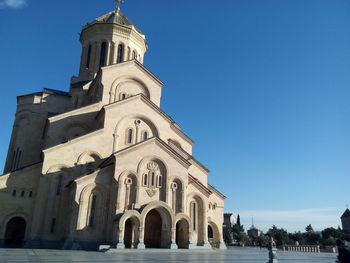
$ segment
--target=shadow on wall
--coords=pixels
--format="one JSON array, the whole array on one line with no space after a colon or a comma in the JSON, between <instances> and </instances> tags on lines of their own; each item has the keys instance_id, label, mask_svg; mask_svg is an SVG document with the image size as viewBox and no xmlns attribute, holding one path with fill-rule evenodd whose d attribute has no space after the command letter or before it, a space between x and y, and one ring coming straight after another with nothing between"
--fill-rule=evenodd
<instances>
[{"instance_id":1,"label":"shadow on wall","mask_svg":"<svg viewBox=\"0 0 350 263\"><path fill-rule=\"evenodd\" d=\"M97 250L99 245L105 243L111 243L113 239L113 227L115 219L115 208L118 185L114 177L114 157L105 159L93 161L71 167L54 167L47 174L35 177L37 188L30 191L19 190L14 187L19 184L29 167L22 170L20 175L11 174L7 181L7 187L2 191L10 198L17 198L12 202L9 211L5 210L0 222L0 247L17 248L25 247L29 248L70 249ZM37 172L41 172L41 165L37 168Z\"/></svg>"}]
</instances>

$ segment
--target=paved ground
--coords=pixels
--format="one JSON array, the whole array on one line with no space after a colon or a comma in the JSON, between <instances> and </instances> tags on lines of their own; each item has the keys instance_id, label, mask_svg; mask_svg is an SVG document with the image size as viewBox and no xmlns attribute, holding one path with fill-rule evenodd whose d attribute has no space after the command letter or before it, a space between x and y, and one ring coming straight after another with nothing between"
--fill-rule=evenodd
<instances>
[{"instance_id":1,"label":"paved ground","mask_svg":"<svg viewBox=\"0 0 350 263\"><path fill-rule=\"evenodd\" d=\"M124 262L138 262L136 263L147 262L198 262L202 263L207 262L222 262L245 263L266 263L268 260L268 253L266 249L244 248L231 248L225 251L219 250L213 250L209 251L205 250L121 250L116 253L103 253L95 252L73 251L51 250L9 249L0 249L0 263L39 263L43 262L56 263L61 263L72 262L76 263L91 262L107 263ZM285 252L279 251L278 256L279 262L284 263L334 263L336 258L335 254L322 253L320 254L310 254L294 252Z\"/></svg>"}]
</instances>

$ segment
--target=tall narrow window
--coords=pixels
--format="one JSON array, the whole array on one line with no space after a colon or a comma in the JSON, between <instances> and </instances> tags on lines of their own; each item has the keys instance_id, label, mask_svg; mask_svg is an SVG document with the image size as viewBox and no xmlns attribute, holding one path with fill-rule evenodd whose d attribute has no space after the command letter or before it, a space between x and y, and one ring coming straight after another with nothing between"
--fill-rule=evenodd
<instances>
[{"instance_id":1,"label":"tall narrow window","mask_svg":"<svg viewBox=\"0 0 350 263\"><path fill-rule=\"evenodd\" d=\"M121 63L123 62L124 50L124 46L121 44L118 45L117 59L117 63Z\"/></svg>"},{"instance_id":2,"label":"tall narrow window","mask_svg":"<svg viewBox=\"0 0 350 263\"><path fill-rule=\"evenodd\" d=\"M151 185L154 186L155 184L155 174L153 171L151 174Z\"/></svg>"},{"instance_id":3,"label":"tall narrow window","mask_svg":"<svg viewBox=\"0 0 350 263\"><path fill-rule=\"evenodd\" d=\"M148 175L146 174L144 174L143 183L144 186L147 186L148 184Z\"/></svg>"},{"instance_id":4,"label":"tall narrow window","mask_svg":"<svg viewBox=\"0 0 350 263\"><path fill-rule=\"evenodd\" d=\"M87 58L86 63L86 67L88 70L90 66L91 54L91 50L92 48L91 43L88 47Z\"/></svg>"},{"instance_id":5,"label":"tall narrow window","mask_svg":"<svg viewBox=\"0 0 350 263\"><path fill-rule=\"evenodd\" d=\"M146 132L143 132L142 137L143 142L144 141L148 139L148 132L144 131Z\"/></svg>"},{"instance_id":6,"label":"tall narrow window","mask_svg":"<svg viewBox=\"0 0 350 263\"><path fill-rule=\"evenodd\" d=\"M131 129L129 129L127 133L127 143L130 144L132 143L133 139L133 130Z\"/></svg>"},{"instance_id":7,"label":"tall narrow window","mask_svg":"<svg viewBox=\"0 0 350 263\"><path fill-rule=\"evenodd\" d=\"M12 193L12 196L16 196L16 190L14 189Z\"/></svg>"},{"instance_id":8,"label":"tall narrow window","mask_svg":"<svg viewBox=\"0 0 350 263\"><path fill-rule=\"evenodd\" d=\"M89 222L89 226L92 227L94 226L95 215L96 209L96 202L97 198L96 195L93 195L91 199L90 209Z\"/></svg>"},{"instance_id":9,"label":"tall narrow window","mask_svg":"<svg viewBox=\"0 0 350 263\"><path fill-rule=\"evenodd\" d=\"M156 186L161 187L162 185L162 177L160 174L158 177L158 185Z\"/></svg>"},{"instance_id":10,"label":"tall narrow window","mask_svg":"<svg viewBox=\"0 0 350 263\"><path fill-rule=\"evenodd\" d=\"M56 195L60 195L61 194L61 190L63 181L63 176L61 175L59 175L57 185L56 191Z\"/></svg>"},{"instance_id":11,"label":"tall narrow window","mask_svg":"<svg viewBox=\"0 0 350 263\"><path fill-rule=\"evenodd\" d=\"M137 55L136 51L133 51L132 54L132 59L137 60Z\"/></svg>"},{"instance_id":12,"label":"tall narrow window","mask_svg":"<svg viewBox=\"0 0 350 263\"><path fill-rule=\"evenodd\" d=\"M102 67L106 65L106 57L107 43L105 42L103 42L101 46L100 55L100 62L99 67Z\"/></svg>"},{"instance_id":13,"label":"tall narrow window","mask_svg":"<svg viewBox=\"0 0 350 263\"><path fill-rule=\"evenodd\" d=\"M196 226L197 214L197 210L196 203L194 202L192 202L192 206L191 208L192 216L193 230L196 230Z\"/></svg>"}]
</instances>

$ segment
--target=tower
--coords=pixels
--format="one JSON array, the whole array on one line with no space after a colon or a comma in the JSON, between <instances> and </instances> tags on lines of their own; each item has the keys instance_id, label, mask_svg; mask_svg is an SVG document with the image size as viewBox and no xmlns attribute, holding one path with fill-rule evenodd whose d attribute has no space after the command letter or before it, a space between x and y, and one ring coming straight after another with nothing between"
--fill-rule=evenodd
<instances>
[{"instance_id":1,"label":"tower","mask_svg":"<svg viewBox=\"0 0 350 263\"><path fill-rule=\"evenodd\" d=\"M80 40L82 47L81 63L80 64L79 76L73 79L74 82L92 80L101 67L107 66L131 60L136 60L143 64L144 56L147 50L147 45L145 36L121 11L118 5L115 10L96 19L91 22L86 24L83 28L80 35Z\"/></svg>"},{"instance_id":2,"label":"tower","mask_svg":"<svg viewBox=\"0 0 350 263\"><path fill-rule=\"evenodd\" d=\"M350 210L347 208L344 212L341 217L342 226L342 230L347 233L350 233Z\"/></svg>"}]
</instances>

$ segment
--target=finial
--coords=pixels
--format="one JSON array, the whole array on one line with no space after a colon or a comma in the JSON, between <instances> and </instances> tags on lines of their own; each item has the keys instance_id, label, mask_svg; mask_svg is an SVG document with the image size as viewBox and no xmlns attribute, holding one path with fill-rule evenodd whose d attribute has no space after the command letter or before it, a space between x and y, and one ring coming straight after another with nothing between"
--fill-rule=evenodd
<instances>
[{"instance_id":1,"label":"finial","mask_svg":"<svg viewBox=\"0 0 350 263\"><path fill-rule=\"evenodd\" d=\"M123 2L124 4L124 0L116 0L114 1L118 4L117 5L116 9L119 10L120 10L120 6Z\"/></svg>"}]
</instances>

